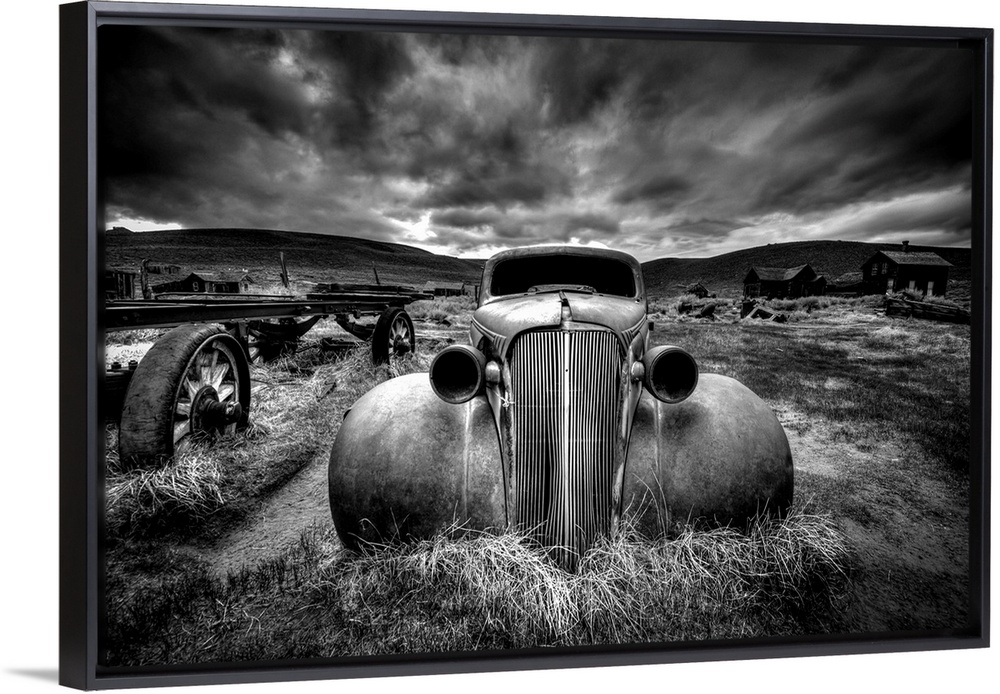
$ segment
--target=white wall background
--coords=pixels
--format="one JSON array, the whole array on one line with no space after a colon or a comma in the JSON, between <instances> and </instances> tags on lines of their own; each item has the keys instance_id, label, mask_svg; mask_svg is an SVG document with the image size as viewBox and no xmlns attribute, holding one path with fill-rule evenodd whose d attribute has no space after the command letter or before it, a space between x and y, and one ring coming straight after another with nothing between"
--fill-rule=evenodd
<instances>
[{"instance_id":1,"label":"white wall background","mask_svg":"<svg viewBox=\"0 0 1000 694\"><path fill-rule=\"evenodd\" d=\"M8 692L52 691L57 688L58 346L56 269L58 260L58 0L20 0L5 6L2 51L2 148L0 152L3 209L0 254L4 294L0 325L0 461L5 473L0 495L3 558L0 618L0 681ZM876 692L973 692L990 690L999 670L995 649L970 651L854 656L467 675L189 688L173 691L322 692L334 687L341 692L583 691L647 689L652 692ZM376 8L787 21L829 23L996 27L1000 13L984 0L949 0L932 3L898 3L858 0L812 3L759 0L751 3L728 0L702 0L672 5L641 0L482 0L477 3L458 0L345 0L340 7ZM325 0L239 2L216 0L217 4L266 4L280 6L339 6Z\"/></svg>"}]
</instances>

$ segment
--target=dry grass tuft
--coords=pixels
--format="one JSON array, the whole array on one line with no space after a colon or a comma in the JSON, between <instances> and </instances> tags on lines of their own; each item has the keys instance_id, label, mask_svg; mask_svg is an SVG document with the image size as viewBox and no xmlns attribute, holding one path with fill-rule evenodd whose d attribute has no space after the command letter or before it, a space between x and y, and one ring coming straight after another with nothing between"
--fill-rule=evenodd
<instances>
[{"instance_id":1,"label":"dry grass tuft","mask_svg":"<svg viewBox=\"0 0 1000 694\"><path fill-rule=\"evenodd\" d=\"M407 307L407 311L414 321L428 321L440 323L459 324L467 325L476 306L476 302L473 296L458 296L454 297L441 297L431 300L425 300L414 302Z\"/></svg>"},{"instance_id":2,"label":"dry grass tuft","mask_svg":"<svg viewBox=\"0 0 1000 694\"><path fill-rule=\"evenodd\" d=\"M128 471L109 477L107 481L107 520L109 527L125 534L141 532L150 526L182 518L186 520L202 520L223 505L226 501L221 488L222 474L218 460L199 449L177 456L174 460L163 467Z\"/></svg>"},{"instance_id":3,"label":"dry grass tuft","mask_svg":"<svg viewBox=\"0 0 1000 694\"><path fill-rule=\"evenodd\" d=\"M471 647L497 648L624 643L802 633L804 612L815 618L839 593L846 580L848 550L842 537L827 518L796 512L781 520L763 520L745 532L727 528L710 530L686 528L675 537L649 541L628 528L586 553L576 574L561 570L524 537L515 533L492 534L452 530L425 541L409 545L377 547L357 557L331 560L316 585L326 606L346 617L359 654L385 653L385 644L398 644L404 649L467 650Z\"/></svg>"},{"instance_id":4,"label":"dry grass tuft","mask_svg":"<svg viewBox=\"0 0 1000 694\"><path fill-rule=\"evenodd\" d=\"M219 662L400 653L455 652L557 646L640 643L829 632L836 627L840 600L848 594L847 566L851 558L842 537L828 518L794 512L784 519L763 521L748 530L683 528L673 537L654 540L638 536L630 526L586 553L576 574L563 571L521 534L495 534L452 528L424 542L373 547L361 554L344 550L331 528L311 527L283 554L224 578L157 545L152 556L137 559L128 589L117 590L109 618L115 664Z\"/></svg>"},{"instance_id":5,"label":"dry grass tuft","mask_svg":"<svg viewBox=\"0 0 1000 694\"><path fill-rule=\"evenodd\" d=\"M106 345L123 345L152 344L168 330L159 328L145 328L141 329L116 331L111 331L106 334Z\"/></svg>"},{"instance_id":6,"label":"dry grass tuft","mask_svg":"<svg viewBox=\"0 0 1000 694\"><path fill-rule=\"evenodd\" d=\"M916 341L916 336L910 333L909 331L892 326L883 326L871 332L860 339L860 346L865 349L872 350L893 350L903 347L911 347Z\"/></svg>"}]
</instances>

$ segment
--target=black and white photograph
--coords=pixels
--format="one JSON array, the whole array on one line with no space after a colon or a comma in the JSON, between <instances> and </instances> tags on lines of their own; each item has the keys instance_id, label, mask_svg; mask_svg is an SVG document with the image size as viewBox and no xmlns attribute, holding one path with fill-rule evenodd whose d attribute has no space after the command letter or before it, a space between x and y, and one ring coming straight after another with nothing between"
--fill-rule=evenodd
<instances>
[{"instance_id":1,"label":"black and white photograph","mask_svg":"<svg viewBox=\"0 0 1000 694\"><path fill-rule=\"evenodd\" d=\"M471 658L507 660L564 653L972 635L980 626L983 471L989 451L981 421L985 299L981 57L970 43L852 33L778 36L523 25L510 27L174 20L103 22L96 28L96 251L100 336L96 417L100 454L97 667L105 676Z\"/></svg>"},{"instance_id":2,"label":"black and white photograph","mask_svg":"<svg viewBox=\"0 0 1000 694\"><path fill-rule=\"evenodd\" d=\"M103 192L106 320L107 528L105 665L118 667L825 634L960 629L967 624L973 67L972 51L923 46L361 31L108 25L99 28L99 177Z\"/></svg>"}]
</instances>

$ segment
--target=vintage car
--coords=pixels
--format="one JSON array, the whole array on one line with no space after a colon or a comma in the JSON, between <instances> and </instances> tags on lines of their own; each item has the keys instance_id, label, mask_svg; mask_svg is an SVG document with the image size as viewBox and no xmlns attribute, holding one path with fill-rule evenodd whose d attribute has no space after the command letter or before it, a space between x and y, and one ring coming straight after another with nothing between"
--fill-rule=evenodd
<instances>
[{"instance_id":1,"label":"vintage car","mask_svg":"<svg viewBox=\"0 0 1000 694\"><path fill-rule=\"evenodd\" d=\"M641 532L651 535L667 531L674 520L706 519L715 523L741 524L761 513L782 513L793 500L792 457L784 431L767 404L739 382L721 375L700 374L694 358L680 346L650 346L650 323L641 267L635 258L618 251L577 247L533 247L501 252L485 263L478 305L471 320L470 345L450 345L435 357L428 372L388 379L360 398L345 417L332 449L329 471L330 506L338 534L347 545L425 538L452 525L478 529L518 528L552 551L561 564L571 569L600 535L615 532L625 513Z\"/></svg>"}]
</instances>

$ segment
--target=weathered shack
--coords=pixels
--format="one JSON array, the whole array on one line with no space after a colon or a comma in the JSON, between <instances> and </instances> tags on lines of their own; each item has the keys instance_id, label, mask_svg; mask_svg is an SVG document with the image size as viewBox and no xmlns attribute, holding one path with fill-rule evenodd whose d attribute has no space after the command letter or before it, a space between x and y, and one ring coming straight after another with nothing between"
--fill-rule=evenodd
<instances>
[{"instance_id":1,"label":"weathered shack","mask_svg":"<svg viewBox=\"0 0 1000 694\"><path fill-rule=\"evenodd\" d=\"M146 267L149 274L162 274L175 275L180 274L181 266L173 264L147 264Z\"/></svg>"},{"instance_id":2,"label":"weathered shack","mask_svg":"<svg viewBox=\"0 0 1000 694\"><path fill-rule=\"evenodd\" d=\"M903 242L901 251L878 251L862 265L864 294L881 294L906 290L930 296L946 296L949 269L953 265L935 253L910 251L908 242Z\"/></svg>"},{"instance_id":3,"label":"weathered shack","mask_svg":"<svg viewBox=\"0 0 1000 694\"><path fill-rule=\"evenodd\" d=\"M685 288L685 293L693 295L700 299L708 298L709 294L709 290L704 285L697 281L696 283L689 285Z\"/></svg>"},{"instance_id":4,"label":"weathered shack","mask_svg":"<svg viewBox=\"0 0 1000 694\"><path fill-rule=\"evenodd\" d=\"M786 323L788 318L786 314L770 311L763 307L758 305L757 302L751 299L746 299L742 302L741 313L741 319L756 319L770 321L780 323Z\"/></svg>"},{"instance_id":5,"label":"weathered shack","mask_svg":"<svg viewBox=\"0 0 1000 694\"><path fill-rule=\"evenodd\" d=\"M462 291L464 295L473 297L478 301L480 284L479 283L471 282L463 282L463 287Z\"/></svg>"},{"instance_id":6,"label":"weathered shack","mask_svg":"<svg viewBox=\"0 0 1000 694\"><path fill-rule=\"evenodd\" d=\"M798 298L806 296L822 295L825 291L827 281L822 275L818 275L809 264L790 268L752 267L744 279L744 298L762 297L767 298Z\"/></svg>"},{"instance_id":7,"label":"weathered shack","mask_svg":"<svg viewBox=\"0 0 1000 694\"><path fill-rule=\"evenodd\" d=\"M425 291L433 293L435 297L445 297L460 296L467 293L465 290L466 283L460 282L438 282L428 281L425 286Z\"/></svg>"},{"instance_id":8,"label":"weathered shack","mask_svg":"<svg viewBox=\"0 0 1000 694\"><path fill-rule=\"evenodd\" d=\"M254 282L253 278L247 273L201 272L195 272L180 280L154 285L152 288L155 293L246 293Z\"/></svg>"}]
</instances>

